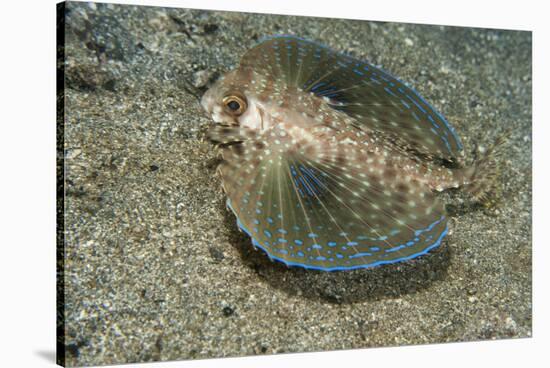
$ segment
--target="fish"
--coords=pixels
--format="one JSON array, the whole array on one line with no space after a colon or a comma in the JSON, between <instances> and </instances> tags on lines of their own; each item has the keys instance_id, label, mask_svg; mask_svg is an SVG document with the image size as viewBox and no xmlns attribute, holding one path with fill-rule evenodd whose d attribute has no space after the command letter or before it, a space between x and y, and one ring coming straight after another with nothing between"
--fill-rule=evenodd
<instances>
[{"instance_id":1,"label":"fish","mask_svg":"<svg viewBox=\"0 0 550 368\"><path fill-rule=\"evenodd\" d=\"M463 188L477 199L485 197L496 175L492 148L487 151L485 157L468 166L464 166L464 150L459 137L448 121L414 89L382 69L313 41L290 35L279 35L266 38L243 54L238 66L221 77L202 96L200 103L214 123L208 130L207 137L218 149L220 161L217 171L227 198L227 207L235 215L238 228L251 238L253 246L264 251L270 259L292 266L324 271L344 271L406 261L425 254L439 246L449 232L448 215L437 193L450 188Z\"/></svg>"}]
</instances>

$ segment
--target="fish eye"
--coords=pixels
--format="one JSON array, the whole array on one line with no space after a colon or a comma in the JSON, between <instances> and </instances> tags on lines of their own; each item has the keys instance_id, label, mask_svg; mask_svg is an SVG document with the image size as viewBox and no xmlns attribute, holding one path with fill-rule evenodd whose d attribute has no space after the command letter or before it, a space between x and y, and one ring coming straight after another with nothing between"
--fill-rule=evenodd
<instances>
[{"instance_id":1,"label":"fish eye","mask_svg":"<svg viewBox=\"0 0 550 368\"><path fill-rule=\"evenodd\" d=\"M234 116L238 116L244 113L247 107L247 102L245 97L240 94L232 93L227 95L227 96L223 98L223 103L225 107L227 112Z\"/></svg>"}]
</instances>

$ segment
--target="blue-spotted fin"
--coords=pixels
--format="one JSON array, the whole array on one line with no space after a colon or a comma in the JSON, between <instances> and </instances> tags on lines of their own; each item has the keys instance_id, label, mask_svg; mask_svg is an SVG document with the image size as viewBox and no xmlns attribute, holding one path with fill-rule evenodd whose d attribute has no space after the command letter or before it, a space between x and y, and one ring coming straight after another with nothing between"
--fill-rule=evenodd
<instances>
[{"instance_id":1,"label":"blue-spotted fin","mask_svg":"<svg viewBox=\"0 0 550 368\"><path fill-rule=\"evenodd\" d=\"M239 227L251 237L254 245L265 251L270 258L294 266L327 271L356 269L408 260L426 253L439 245L448 232L448 220L443 204L435 193L448 188L465 187L477 197L485 195L496 169L490 156L467 168L449 168L462 161L463 151L459 138L446 119L417 93L399 80L378 68L315 43L291 36L279 36L267 39L246 53L237 68L223 76L202 97L201 104L215 122L207 135L220 149L222 161L218 169L229 208L234 212Z\"/></svg>"}]
</instances>

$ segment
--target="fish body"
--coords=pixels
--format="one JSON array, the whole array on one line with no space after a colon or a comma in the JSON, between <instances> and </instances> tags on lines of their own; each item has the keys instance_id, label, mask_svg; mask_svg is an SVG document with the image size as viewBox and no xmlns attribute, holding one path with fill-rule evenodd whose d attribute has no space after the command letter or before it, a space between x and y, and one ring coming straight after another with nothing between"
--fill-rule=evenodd
<instances>
[{"instance_id":1,"label":"fish body","mask_svg":"<svg viewBox=\"0 0 550 368\"><path fill-rule=\"evenodd\" d=\"M218 169L229 207L237 217L238 226L250 236L254 245L264 250L270 258L292 265L327 271L355 269L402 261L419 256L438 246L448 232L446 212L435 192L450 188L474 186L482 193L485 162L468 168L451 168L441 165L442 161L459 162L463 155L460 140L446 120L418 94L396 78L369 64L338 53L318 44L292 36L269 38L246 53L237 68L221 78L202 97L201 104L215 122L207 137L219 147L222 161Z\"/></svg>"}]
</instances>

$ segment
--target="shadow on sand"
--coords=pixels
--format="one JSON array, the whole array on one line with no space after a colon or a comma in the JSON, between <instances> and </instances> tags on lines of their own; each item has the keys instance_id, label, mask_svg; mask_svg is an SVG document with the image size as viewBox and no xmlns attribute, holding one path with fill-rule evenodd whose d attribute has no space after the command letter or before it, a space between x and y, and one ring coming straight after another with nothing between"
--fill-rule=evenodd
<instances>
[{"instance_id":1,"label":"shadow on sand","mask_svg":"<svg viewBox=\"0 0 550 368\"><path fill-rule=\"evenodd\" d=\"M280 262L272 262L262 250L255 250L249 237L238 230L234 216L228 209L225 213L225 224L232 229L230 242L238 249L244 264L253 269L262 279L273 287L281 290L293 296L319 300L329 303L341 304L400 297L401 295L413 293L428 288L432 283L445 279L452 254L451 250L444 241L441 246L435 249L428 254L410 261L366 269L348 271L330 272L307 270L297 267L288 267Z\"/></svg>"}]
</instances>

